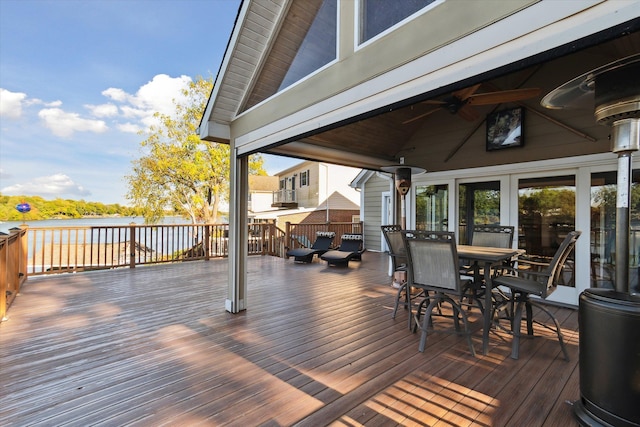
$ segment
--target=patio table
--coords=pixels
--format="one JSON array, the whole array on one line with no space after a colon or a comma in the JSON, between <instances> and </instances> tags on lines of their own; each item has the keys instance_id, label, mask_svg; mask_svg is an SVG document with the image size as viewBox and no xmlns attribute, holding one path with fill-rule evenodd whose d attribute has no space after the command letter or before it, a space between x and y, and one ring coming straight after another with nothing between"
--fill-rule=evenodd
<instances>
[{"instance_id":1,"label":"patio table","mask_svg":"<svg viewBox=\"0 0 640 427\"><path fill-rule=\"evenodd\" d=\"M522 249L502 248L467 245L457 245L458 258L469 260L475 263L484 265L484 276L486 289L485 293L483 327L482 354L485 355L488 353L488 344L489 332L491 325L491 312L490 308L492 303L491 298L492 281L491 278L491 267L500 265L504 262L510 260L514 257L526 252ZM479 276L474 278L478 280Z\"/></svg>"}]
</instances>

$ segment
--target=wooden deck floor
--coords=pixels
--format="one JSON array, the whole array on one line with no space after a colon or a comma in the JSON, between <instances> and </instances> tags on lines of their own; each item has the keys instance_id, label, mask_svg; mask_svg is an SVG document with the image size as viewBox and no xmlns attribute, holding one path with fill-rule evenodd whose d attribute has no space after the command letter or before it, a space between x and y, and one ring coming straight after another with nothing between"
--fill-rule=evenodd
<instances>
[{"instance_id":1,"label":"wooden deck floor","mask_svg":"<svg viewBox=\"0 0 640 427\"><path fill-rule=\"evenodd\" d=\"M463 338L439 333L430 337L424 354L417 351L419 337L407 331L405 310L393 321L390 316L394 292L386 275L386 256L365 252L362 263L352 262L349 268L327 267L325 263L303 265L272 257L251 257L248 265L250 281L248 310L235 316L225 311L227 261L219 260L33 278L29 280L8 312L9 320L0 325L0 426L47 425L240 426L375 426L404 425L457 426L575 426L570 403L579 397L577 311L558 308L572 362L563 361L559 346L544 329L536 330L543 336L523 341L520 360L510 360L509 336L492 332L489 355L472 357ZM481 348L481 332L473 334L477 352Z\"/></svg>"}]
</instances>

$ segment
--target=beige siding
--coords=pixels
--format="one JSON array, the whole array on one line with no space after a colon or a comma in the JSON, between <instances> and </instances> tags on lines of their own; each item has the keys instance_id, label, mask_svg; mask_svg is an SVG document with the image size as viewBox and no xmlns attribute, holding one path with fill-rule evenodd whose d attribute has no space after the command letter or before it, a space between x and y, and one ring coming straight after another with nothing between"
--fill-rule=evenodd
<instances>
[{"instance_id":1,"label":"beige siding","mask_svg":"<svg viewBox=\"0 0 640 427\"><path fill-rule=\"evenodd\" d=\"M382 213L382 198L381 193L385 192L390 190L390 181L375 174L364 184L364 210L365 214L364 223L364 237L367 249L377 251L381 251L381 234L380 227L382 224L381 211Z\"/></svg>"},{"instance_id":2,"label":"beige siding","mask_svg":"<svg viewBox=\"0 0 640 427\"><path fill-rule=\"evenodd\" d=\"M331 164L306 161L283 171L278 175L280 179L293 177L295 174L297 199L299 207L316 208L325 208L328 193L329 201L329 209L334 210L357 210L359 206L359 193L348 185L358 173L360 169ZM301 186L301 173L309 171L308 185Z\"/></svg>"}]
</instances>

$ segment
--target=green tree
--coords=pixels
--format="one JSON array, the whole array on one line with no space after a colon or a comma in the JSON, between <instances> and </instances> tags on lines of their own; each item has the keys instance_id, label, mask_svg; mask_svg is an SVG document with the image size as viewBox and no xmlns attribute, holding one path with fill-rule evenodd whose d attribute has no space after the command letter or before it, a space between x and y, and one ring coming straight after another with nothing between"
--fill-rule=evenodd
<instances>
[{"instance_id":1,"label":"green tree","mask_svg":"<svg viewBox=\"0 0 640 427\"><path fill-rule=\"evenodd\" d=\"M173 116L158 113L154 114L159 124L152 126L141 146L145 153L142 157L133 161L133 173L126 177L129 189L127 197L140 210L147 223L155 223L169 212L181 214L194 222L216 222L221 201L228 200L230 150L228 144L221 144L200 140L196 130L199 123L212 87L212 81L197 77L183 92L185 99L184 104L174 100L175 112ZM250 173L265 174L261 156L253 156L250 161Z\"/></svg>"}]
</instances>

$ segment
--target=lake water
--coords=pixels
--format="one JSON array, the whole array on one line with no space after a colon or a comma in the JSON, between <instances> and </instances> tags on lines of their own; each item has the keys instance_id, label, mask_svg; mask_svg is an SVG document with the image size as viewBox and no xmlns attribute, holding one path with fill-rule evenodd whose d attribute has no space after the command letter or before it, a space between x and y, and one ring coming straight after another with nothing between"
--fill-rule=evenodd
<instances>
[{"instance_id":1,"label":"lake water","mask_svg":"<svg viewBox=\"0 0 640 427\"><path fill-rule=\"evenodd\" d=\"M104 218L92 218L70 219L59 219L24 221L10 221L0 222L0 231L8 234L10 229L18 227L25 223L30 227L65 227L88 226L117 226L128 225L132 223L140 225L144 225L144 218L140 217L108 217ZM181 217L165 217L159 224L189 224L189 221Z\"/></svg>"}]
</instances>

